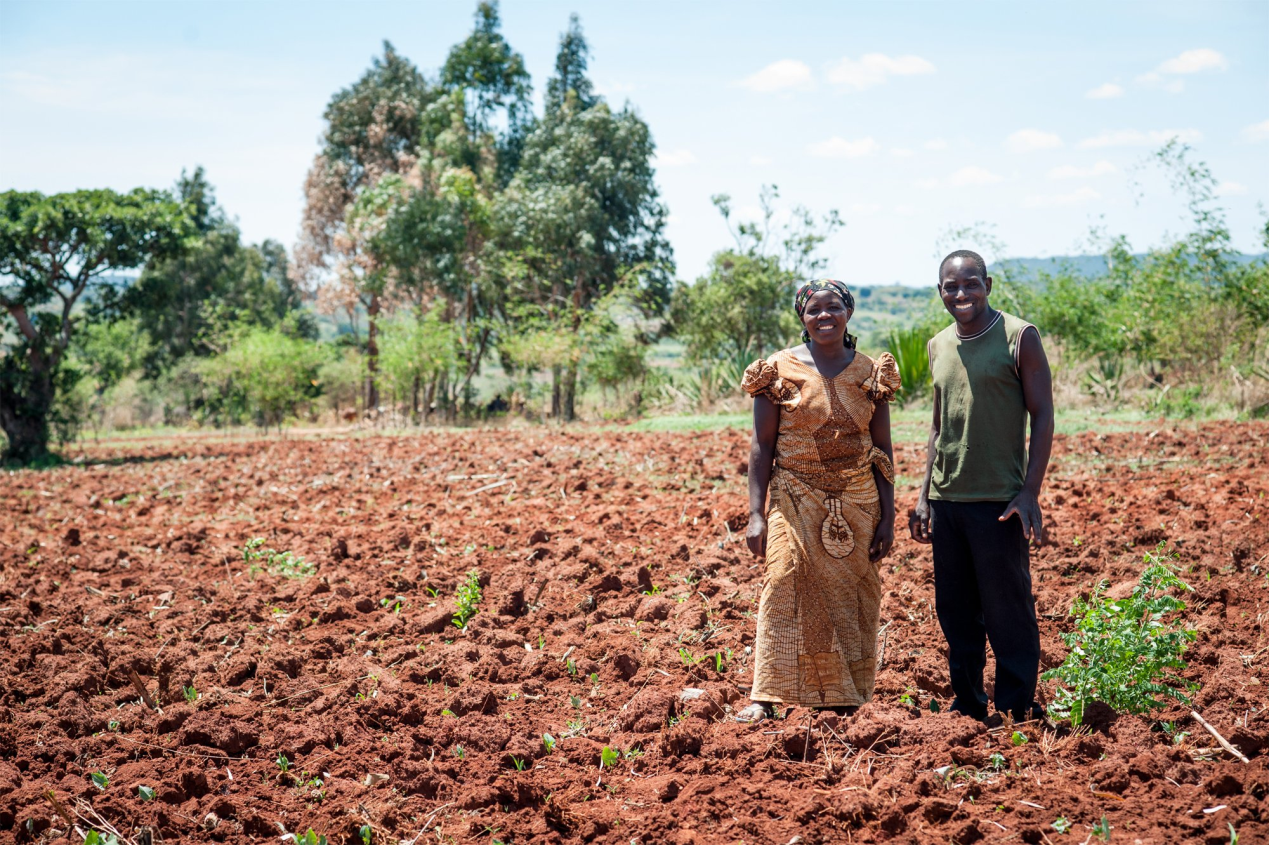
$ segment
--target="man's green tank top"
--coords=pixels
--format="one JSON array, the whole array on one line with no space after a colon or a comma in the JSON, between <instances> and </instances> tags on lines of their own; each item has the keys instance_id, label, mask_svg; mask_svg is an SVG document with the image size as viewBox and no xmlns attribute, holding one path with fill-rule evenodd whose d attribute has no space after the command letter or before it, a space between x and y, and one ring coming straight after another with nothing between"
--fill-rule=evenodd
<instances>
[{"instance_id":1,"label":"man's green tank top","mask_svg":"<svg viewBox=\"0 0 1269 845\"><path fill-rule=\"evenodd\" d=\"M967 502L990 501L1008 502L1021 491L1025 479L1027 414L1018 364L1018 349L1022 332L1035 327L1016 317L999 311L990 326L971 337L959 337L954 323L929 340L928 349L933 383L939 399L939 427L929 494L930 499Z\"/></svg>"}]
</instances>

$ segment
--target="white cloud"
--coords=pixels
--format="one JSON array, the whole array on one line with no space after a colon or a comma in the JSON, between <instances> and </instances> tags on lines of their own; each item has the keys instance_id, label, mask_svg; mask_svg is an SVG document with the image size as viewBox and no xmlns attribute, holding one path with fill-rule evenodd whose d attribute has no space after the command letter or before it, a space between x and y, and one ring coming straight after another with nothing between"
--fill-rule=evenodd
<instances>
[{"instance_id":1,"label":"white cloud","mask_svg":"<svg viewBox=\"0 0 1269 845\"><path fill-rule=\"evenodd\" d=\"M1048 173L1049 179L1060 180L1079 178L1089 178L1114 174L1119 172L1118 168L1110 162L1105 160L1101 160L1088 167L1081 167L1073 165L1066 165L1053 168Z\"/></svg>"},{"instance_id":2,"label":"white cloud","mask_svg":"<svg viewBox=\"0 0 1269 845\"><path fill-rule=\"evenodd\" d=\"M1081 141L1078 146L1084 149L1130 146L1155 146L1165 144L1174 137L1184 143L1195 143L1203 139L1203 134L1195 129L1169 129L1145 131L1141 130L1129 129L1106 131Z\"/></svg>"},{"instance_id":3,"label":"white cloud","mask_svg":"<svg viewBox=\"0 0 1269 845\"><path fill-rule=\"evenodd\" d=\"M826 77L830 83L858 91L884 83L889 76L905 76L935 73L935 66L926 59L913 55L893 57L878 53L869 53L856 60L845 57L827 66Z\"/></svg>"},{"instance_id":4,"label":"white cloud","mask_svg":"<svg viewBox=\"0 0 1269 845\"><path fill-rule=\"evenodd\" d=\"M916 210L913 206L902 204L894 207L893 212L900 216L909 217L916 214Z\"/></svg>"},{"instance_id":5,"label":"white cloud","mask_svg":"<svg viewBox=\"0 0 1269 845\"><path fill-rule=\"evenodd\" d=\"M810 67L800 60L784 59L770 64L743 80L740 84L753 91L763 93L790 90L807 90L814 87L814 79Z\"/></svg>"},{"instance_id":6,"label":"white cloud","mask_svg":"<svg viewBox=\"0 0 1269 845\"><path fill-rule=\"evenodd\" d=\"M914 151L904 148L893 148L889 151L891 155L898 158L908 158L914 156Z\"/></svg>"},{"instance_id":7,"label":"white cloud","mask_svg":"<svg viewBox=\"0 0 1269 845\"><path fill-rule=\"evenodd\" d=\"M853 213L864 215L871 215L880 212L882 208L881 204L871 203L856 203L851 205L849 210Z\"/></svg>"},{"instance_id":8,"label":"white cloud","mask_svg":"<svg viewBox=\"0 0 1269 845\"><path fill-rule=\"evenodd\" d=\"M880 146L871 136L853 141L849 141L838 136L834 136L828 140L810 144L807 148L809 153L817 157L832 158L853 158L871 155L880 150Z\"/></svg>"},{"instance_id":9,"label":"white cloud","mask_svg":"<svg viewBox=\"0 0 1269 845\"><path fill-rule=\"evenodd\" d=\"M1003 177L977 166L967 166L959 169L948 177L947 184L953 187L984 185L1002 181Z\"/></svg>"},{"instance_id":10,"label":"white cloud","mask_svg":"<svg viewBox=\"0 0 1269 845\"><path fill-rule=\"evenodd\" d=\"M1227 181L1219 184L1215 190L1216 196L1226 196L1243 195L1248 193L1248 187L1240 183L1231 181Z\"/></svg>"},{"instance_id":11,"label":"white cloud","mask_svg":"<svg viewBox=\"0 0 1269 845\"><path fill-rule=\"evenodd\" d=\"M625 83L614 81L608 81L606 82L597 82L595 86L597 93L611 98L615 98L623 95L627 95L636 91L638 86L632 83Z\"/></svg>"},{"instance_id":12,"label":"white cloud","mask_svg":"<svg viewBox=\"0 0 1269 845\"><path fill-rule=\"evenodd\" d=\"M1105 83L1097 87L1086 92L1085 97L1091 99L1109 99L1121 97L1126 93L1121 86L1113 83Z\"/></svg>"},{"instance_id":13,"label":"white cloud","mask_svg":"<svg viewBox=\"0 0 1269 845\"><path fill-rule=\"evenodd\" d=\"M925 149L933 151L940 151L948 148L948 142L943 139L940 138L927 141L923 145Z\"/></svg>"},{"instance_id":14,"label":"white cloud","mask_svg":"<svg viewBox=\"0 0 1269 845\"><path fill-rule=\"evenodd\" d=\"M1252 142L1256 142L1269 141L1269 120L1266 120L1246 127L1240 132L1240 137L1243 141Z\"/></svg>"},{"instance_id":15,"label":"white cloud","mask_svg":"<svg viewBox=\"0 0 1269 845\"><path fill-rule=\"evenodd\" d=\"M696 163L698 159L690 150L682 148L668 151L658 152L656 156L656 165L662 167L676 167L685 166Z\"/></svg>"},{"instance_id":16,"label":"white cloud","mask_svg":"<svg viewBox=\"0 0 1269 845\"><path fill-rule=\"evenodd\" d=\"M1011 134L1005 141L1006 148L1013 152L1024 152L1061 147L1062 143L1061 139L1057 134L1035 129L1022 129Z\"/></svg>"},{"instance_id":17,"label":"white cloud","mask_svg":"<svg viewBox=\"0 0 1269 845\"><path fill-rule=\"evenodd\" d=\"M1167 60L1158 66L1156 72L1164 74L1191 74L1209 70L1227 70L1228 62L1222 54L1212 49L1203 48L1184 51L1178 56Z\"/></svg>"},{"instance_id":18,"label":"white cloud","mask_svg":"<svg viewBox=\"0 0 1269 845\"><path fill-rule=\"evenodd\" d=\"M1076 205L1096 200L1101 198L1101 194L1092 188L1082 187L1068 194L1048 195L1034 195L1025 198L1022 203L1023 207L1030 208L1040 208Z\"/></svg>"},{"instance_id":19,"label":"white cloud","mask_svg":"<svg viewBox=\"0 0 1269 845\"><path fill-rule=\"evenodd\" d=\"M749 164L755 166L765 166L772 163L772 159L766 156L758 155L750 156Z\"/></svg>"}]
</instances>

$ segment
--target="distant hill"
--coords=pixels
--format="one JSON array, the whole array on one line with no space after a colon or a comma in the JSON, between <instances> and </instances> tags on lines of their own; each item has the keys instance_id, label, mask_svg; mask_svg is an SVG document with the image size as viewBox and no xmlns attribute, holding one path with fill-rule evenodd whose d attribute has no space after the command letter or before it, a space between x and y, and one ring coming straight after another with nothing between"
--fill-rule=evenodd
<instances>
[{"instance_id":1,"label":"distant hill","mask_svg":"<svg viewBox=\"0 0 1269 845\"><path fill-rule=\"evenodd\" d=\"M1068 272L1088 277L1104 275L1107 271L1107 261L1104 255L1076 255L1072 256L1056 256L1048 258L1012 258L989 265L989 274L1004 265L1009 268L1014 278L1029 279L1034 280L1044 273L1052 275L1061 272ZM1269 259L1269 253L1251 254L1234 253L1229 256L1235 261L1243 263ZM1133 257L1142 258L1145 254L1137 254Z\"/></svg>"}]
</instances>

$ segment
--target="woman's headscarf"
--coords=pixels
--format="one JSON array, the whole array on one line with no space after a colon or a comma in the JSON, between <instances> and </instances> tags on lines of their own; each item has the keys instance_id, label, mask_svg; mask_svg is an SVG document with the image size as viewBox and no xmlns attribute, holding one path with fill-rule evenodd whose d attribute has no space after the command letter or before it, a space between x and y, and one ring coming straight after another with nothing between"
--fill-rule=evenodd
<instances>
[{"instance_id":1,"label":"woman's headscarf","mask_svg":"<svg viewBox=\"0 0 1269 845\"><path fill-rule=\"evenodd\" d=\"M841 298L846 308L853 311L855 305L853 296L846 285L838 280L830 279L817 279L805 283L798 290L795 296L795 309L800 321L803 317L807 303L812 295L820 291L828 290L833 292ZM845 346L852 349L856 347L856 337L847 332L843 340ZM809 333L804 329L802 333L803 342L810 343Z\"/></svg>"}]
</instances>

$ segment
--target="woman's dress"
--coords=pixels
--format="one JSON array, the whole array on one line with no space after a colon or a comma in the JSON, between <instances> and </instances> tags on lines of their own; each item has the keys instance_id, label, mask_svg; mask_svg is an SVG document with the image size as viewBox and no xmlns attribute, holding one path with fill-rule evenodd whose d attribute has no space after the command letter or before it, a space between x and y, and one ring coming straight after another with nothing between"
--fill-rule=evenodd
<instances>
[{"instance_id":1,"label":"woman's dress","mask_svg":"<svg viewBox=\"0 0 1269 845\"><path fill-rule=\"evenodd\" d=\"M885 352L875 361L859 352L843 371L830 380L786 350L748 367L741 387L752 396L765 395L780 408L780 420L770 483L765 581L759 602L752 700L816 707L857 706L871 699L876 674L876 642L881 594L879 573L868 554L881 513L873 466L893 482L893 469L889 458L872 444L870 425L876 402L890 401L901 383L894 357Z\"/></svg>"}]
</instances>

